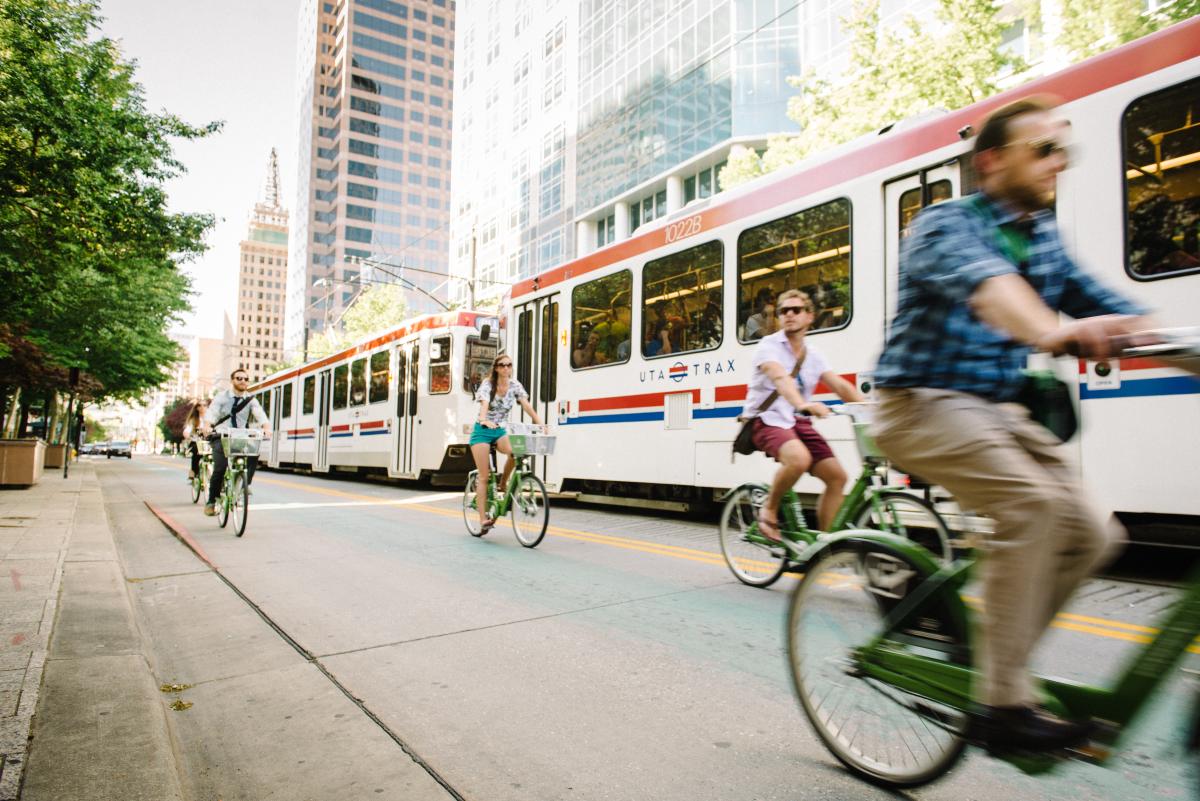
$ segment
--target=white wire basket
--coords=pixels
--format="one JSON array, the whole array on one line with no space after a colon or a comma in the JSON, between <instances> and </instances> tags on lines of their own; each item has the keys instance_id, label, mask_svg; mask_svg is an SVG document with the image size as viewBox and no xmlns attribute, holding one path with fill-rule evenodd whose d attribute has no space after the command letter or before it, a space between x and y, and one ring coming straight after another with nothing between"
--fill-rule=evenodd
<instances>
[{"instance_id":1,"label":"white wire basket","mask_svg":"<svg viewBox=\"0 0 1200 801\"><path fill-rule=\"evenodd\" d=\"M192 441L196 446L198 454L202 456L211 454L211 445L208 440L202 437L193 437Z\"/></svg>"},{"instance_id":2,"label":"white wire basket","mask_svg":"<svg viewBox=\"0 0 1200 801\"><path fill-rule=\"evenodd\" d=\"M258 456L263 435L263 431L252 429L230 429L221 433L221 440L223 449L227 457L240 456Z\"/></svg>"},{"instance_id":3,"label":"white wire basket","mask_svg":"<svg viewBox=\"0 0 1200 801\"><path fill-rule=\"evenodd\" d=\"M557 436L544 434L546 427L525 423L512 423L508 428L509 432L508 437L514 456L539 455L550 455L554 453Z\"/></svg>"}]
</instances>

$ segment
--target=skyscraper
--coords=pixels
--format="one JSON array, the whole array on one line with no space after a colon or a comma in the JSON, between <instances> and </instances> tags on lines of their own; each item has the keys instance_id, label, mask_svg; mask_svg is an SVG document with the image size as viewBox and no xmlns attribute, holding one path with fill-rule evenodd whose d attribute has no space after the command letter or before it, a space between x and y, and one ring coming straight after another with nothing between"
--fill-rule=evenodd
<instances>
[{"instance_id":1,"label":"skyscraper","mask_svg":"<svg viewBox=\"0 0 1200 801\"><path fill-rule=\"evenodd\" d=\"M454 24L454 0L305 0L301 10L298 56L299 130L297 198L290 243L291 263L287 281L286 347L299 353L304 347L306 330L316 333L338 318L364 283L395 282L425 290L409 292L408 307L416 312L441 308L430 295L444 297L447 266Z\"/></svg>"},{"instance_id":2,"label":"skyscraper","mask_svg":"<svg viewBox=\"0 0 1200 801\"><path fill-rule=\"evenodd\" d=\"M237 320L233 350L236 354L235 364L249 371L252 381L257 381L266 375L264 369L284 359L283 339L284 295L288 261L288 211L281 206L279 174L276 151L272 149L263 196L252 211L246 238L240 244Z\"/></svg>"}]
</instances>

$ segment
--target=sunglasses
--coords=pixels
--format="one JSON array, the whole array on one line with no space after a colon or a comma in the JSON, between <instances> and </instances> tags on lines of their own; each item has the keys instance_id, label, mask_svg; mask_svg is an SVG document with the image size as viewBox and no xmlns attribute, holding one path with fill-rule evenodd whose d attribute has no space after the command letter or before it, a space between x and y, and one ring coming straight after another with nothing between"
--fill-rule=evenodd
<instances>
[{"instance_id":1,"label":"sunglasses","mask_svg":"<svg viewBox=\"0 0 1200 801\"><path fill-rule=\"evenodd\" d=\"M247 381L249 380L248 376L236 376L231 380L238 381Z\"/></svg>"},{"instance_id":2,"label":"sunglasses","mask_svg":"<svg viewBox=\"0 0 1200 801\"><path fill-rule=\"evenodd\" d=\"M1070 148L1053 137L1044 137L1009 143L1004 146L1024 145L1030 149L1038 160L1044 160L1056 155L1062 156L1065 160L1069 160L1070 154Z\"/></svg>"},{"instance_id":3,"label":"sunglasses","mask_svg":"<svg viewBox=\"0 0 1200 801\"><path fill-rule=\"evenodd\" d=\"M510 368L513 366L511 362L507 363L498 363L496 366L499 368Z\"/></svg>"},{"instance_id":4,"label":"sunglasses","mask_svg":"<svg viewBox=\"0 0 1200 801\"><path fill-rule=\"evenodd\" d=\"M780 307L777 311L777 315L781 317L791 314L798 314L804 312L810 312L813 310L808 306L787 306L785 307Z\"/></svg>"}]
</instances>

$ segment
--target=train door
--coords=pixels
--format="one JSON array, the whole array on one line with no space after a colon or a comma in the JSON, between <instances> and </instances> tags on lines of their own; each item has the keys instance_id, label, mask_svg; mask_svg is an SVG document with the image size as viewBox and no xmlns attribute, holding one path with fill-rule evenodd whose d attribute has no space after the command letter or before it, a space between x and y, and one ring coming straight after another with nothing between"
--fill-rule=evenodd
<instances>
[{"instance_id":1,"label":"train door","mask_svg":"<svg viewBox=\"0 0 1200 801\"><path fill-rule=\"evenodd\" d=\"M329 472L329 460L328 449L330 426L330 406L332 382L332 372L329 368L320 372L318 376L316 422L314 429L314 447L312 468L314 472Z\"/></svg>"},{"instance_id":2,"label":"train door","mask_svg":"<svg viewBox=\"0 0 1200 801\"><path fill-rule=\"evenodd\" d=\"M955 159L922 170L917 173L885 184L885 263L886 267L885 296L885 334L890 322L897 300L899 277L899 257L900 245L907 234L908 225L920 210L926 207L960 196L962 191L959 161Z\"/></svg>"},{"instance_id":3,"label":"train door","mask_svg":"<svg viewBox=\"0 0 1200 801\"><path fill-rule=\"evenodd\" d=\"M397 377L394 414L391 427L391 460L390 471L392 475L412 477L420 471L415 456L417 442L416 431L418 424L418 384L420 353L419 341L398 344L394 349L395 373Z\"/></svg>"},{"instance_id":4,"label":"train door","mask_svg":"<svg viewBox=\"0 0 1200 801\"><path fill-rule=\"evenodd\" d=\"M270 390L271 405L269 415L271 423L272 433L269 449L268 464L272 467L278 467L279 461L280 442L283 437L281 423L282 384Z\"/></svg>"},{"instance_id":5,"label":"train door","mask_svg":"<svg viewBox=\"0 0 1200 801\"><path fill-rule=\"evenodd\" d=\"M517 378L527 390L533 404L544 422L553 423L559 419L557 404L557 383L558 349L567 343L560 343L560 309L559 296L557 293L514 307L517 322L516 349L514 356ZM549 457L540 457L541 463L537 472L549 485L548 476Z\"/></svg>"}]
</instances>

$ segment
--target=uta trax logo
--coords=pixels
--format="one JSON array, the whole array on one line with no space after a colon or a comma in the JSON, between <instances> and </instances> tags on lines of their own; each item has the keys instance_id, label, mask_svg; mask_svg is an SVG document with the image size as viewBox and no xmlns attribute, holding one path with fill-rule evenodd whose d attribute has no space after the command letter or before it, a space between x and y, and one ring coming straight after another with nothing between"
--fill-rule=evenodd
<instances>
[{"instance_id":1,"label":"uta trax logo","mask_svg":"<svg viewBox=\"0 0 1200 801\"><path fill-rule=\"evenodd\" d=\"M677 383L680 382L688 376L688 367L681 362L677 362L669 368L669 378Z\"/></svg>"}]
</instances>

